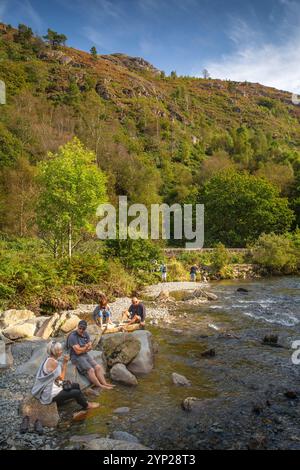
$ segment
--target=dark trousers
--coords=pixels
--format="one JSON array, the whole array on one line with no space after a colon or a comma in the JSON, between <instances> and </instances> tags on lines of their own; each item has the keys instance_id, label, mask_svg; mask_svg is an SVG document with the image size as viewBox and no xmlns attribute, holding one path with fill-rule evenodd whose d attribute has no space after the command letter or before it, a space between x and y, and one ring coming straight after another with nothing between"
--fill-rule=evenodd
<instances>
[{"instance_id":1,"label":"dark trousers","mask_svg":"<svg viewBox=\"0 0 300 470\"><path fill-rule=\"evenodd\" d=\"M58 395L54 397L53 401L57 403L57 405L61 405L66 402L70 400L75 400L83 409L87 409L88 405L88 403L85 397L81 391L82 390L76 389L72 389L68 391L66 391L62 390Z\"/></svg>"}]
</instances>

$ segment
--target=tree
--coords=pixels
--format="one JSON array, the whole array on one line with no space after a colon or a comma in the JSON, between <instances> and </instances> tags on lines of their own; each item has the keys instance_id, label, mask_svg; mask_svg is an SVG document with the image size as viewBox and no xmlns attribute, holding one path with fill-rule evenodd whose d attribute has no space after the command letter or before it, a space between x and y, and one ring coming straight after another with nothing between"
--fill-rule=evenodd
<instances>
[{"instance_id":1,"label":"tree","mask_svg":"<svg viewBox=\"0 0 300 470\"><path fill-rule=\"evenodd\" d=\"M63 255L67 245L69 258L71 258L73 249L78 245L85 233L93 232L95 228L92 223L95 216L97 207L106 200L106 177L96 166L94 153L84 148L79 139L75 138L59 149L57 153L48 155L48 159L38 165L39 174L38 179L41 189L37 206L38 224L41 235L52 249L55 256L59 254ZM74 243L75 236L80 239Z\"/></svg>"},{"instance_id":2,"label":"tree","mask_svg":"<svg viewBox=\"0 0 300 470\"><path fill-rule=\"evenodd\" d=\"M50 29L48 29L47 34L44 38L51 46L55 48L62 45L65 45L67 38L64 34L60 34Z\"/></svg>"},{"instance_id":3,"label":"tree","mask_svg":"<svg viewBox=\"0 0 300 470\"><path fill-rule=\"evenodd\" d=\"M31 28L23 24L19 24L18 28L18 32L16 36L15 37L15 41L16 39L18 43L19 42L24 45L26 45L26 43L30 42L33 37L33 32Z\"/></svg>"},{"instance_id":4,"label":"tree","mask_svg":"<svg viewBox=\"0 0 300 470\"><path fill-rule=\"evenodd\" d=\"M203 78L205 79L209 79L210 77L210 75L207 69L205 68L202 72Z\"/></svg>"},{"instance_id":5,"label":"tree","mask_svg":"<svg viewBox=\"0 0 300 470\"><path fill-rule=\"evenodd\" d=\"M96 61L98 54L97 50L95 46L93 46L90 50L90 52L94 60L95 59Z\"/></svg>"},{"instance_id":6,"label":"tree","mask_svg":"<svg viewBox=\"0 0 300 470\"><path fill-rule=\"evenodd\" d=\"M174 79L177 78L177 72L175 71L171 71L170 77Z\"/></svg>"},{"instance_id":7,"label":"tree","mask_svg":"<svg viewBox=\"0 0 300 470\"><path fill-rule=\"evenodd\" d=\"M230 247L243 247L253 242L263 233L273 232L279 234L288 231L294 219L294 213L289 207L287 198L280 198L279 190L266 180L250 175L244 172L237 172L233 170L225 170L212 177L204 186L200 192L198 202L205 205L205 245L221 242Z\"/></svg>"}]
</instances>

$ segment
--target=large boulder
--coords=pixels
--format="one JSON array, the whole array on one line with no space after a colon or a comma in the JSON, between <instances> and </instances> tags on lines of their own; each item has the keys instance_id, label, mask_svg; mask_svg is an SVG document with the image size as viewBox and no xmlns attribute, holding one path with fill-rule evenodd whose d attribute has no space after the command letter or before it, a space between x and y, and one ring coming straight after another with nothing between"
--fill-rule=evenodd
<instances>
[{"instance_id":1,"label":"large boulder","mask_svg":"<svg viewBox=\"0 0 300 470\"><path fill-rule=\"evenodd\" d=\"M141 344L137 338L133 337L133 334L119 333L103 337L103 350L105 354L108 366L113 367L114 365L119 363L127 365L139 354L141 348Z\"/></svg>"},{"instance_id":2,"label":"large boulder","mask_svg":"<svg viewBox=\"0 0 300 470\"><path fill-rule=\"evenodd\" d=\"M112 368L110 372L111 379L114 381L119 382L125 385L134 386L138 385L138 382L135 376L128 370L124 364L117 364L112 367Z\"/></svg>"},{"instance_id":3,"label":"large boulder","mask_svg":"<svg viewBox=\"0 0 300 470\"><path fill-rule=\"evenodd\" d=\"M21 404L21 417L28 416L30 420L30 424L34 425L35 421L38 419L44 427L53 428L57 427L59 420L59 416L57 407L56 403L52 403L49 405L45 405L41 404L39 400L34 397L30 395L24 399L24 400Z\"/></svg>"},{"instance_id":4,"label":"large boulder","mask_svg":"<svg viewBox=\"0 0 300 470\"><path fill-rule=\"evenodd\" d=\"M31 338L35 335L36 327L36 321L33 319L15 324L4 329L2 332L4 336L11 340L16 340L26 338Z\"/></svg>"},{"instance_id":5,"label":"large boulder","mask_svg":"<svg viewBox=\"0 0 300 470\"><path fill-rule=\"evenodd\" d=\"M35 318L35 314L32 311L28 310L20 310L12 309L3 312L0 317L0 324L2 329L4 329L14 325L21 322Z\"/></svg>"},{"instance_id":6,"label":"large boulder","mask_svg":"<svg viewBox=\"0 0 300 470\"><path fill-rule=\"evenodd\" d=\"M152 336L150 332L145 330L139 330L132 333L130 335L140 342L140 350L138 354L130 363L127 367L129 371L133 373L137 377L145 375L151 372L153 368L154 364L154 357L152 341Z\"/></svg>"},{"instance_id":7,"label":"large boulder","mask_svg":"<svg viewBox=\"0 0 300 470\"><path fill-rule=\"evenodd\" d=\"M101 328L94 324L90 324L89 326L88 324L87 333L89 334L92 344L92 348L95 349L98 345L100 341L102 336L102 332Z\"/></svg>"},{"instance_id":8,"label":"large boulder","mask_svg":"<svg viewBox=\"0 0 300 470\"><path fill-rule=\"evenodd\" d=\"M55 326L57 322L58 322L60 317L58 313L54 313L53 316L48 319L36 333L36 336L44 339L48 339L53 334L55 330Z\"/></svg>"},{"instance_id":9,"label":"large boulder","mask_svg":"<svg viewBox=\"0 0 300 470\"><path fill-rule=\"evenodd\" d=\"M68 318L67 318L60 328L63 333L68 333L72 331L77 328L79 321L80 323L80 318L76 315L72 315Z\"/></svg>"},{"instance_id":10,"label":"large boulder","mask_svg":"<svg viewBox=\"0 0 300 470\"><path fill-rule=\"evenodd\" d=\"M16 375L22 375L35 376L40 365L42 361L46 356L48 342L43 342L42 343L38 343L37 347L34 348L31 356L29 360L23 364L17 367L16 371Z\"/></svg>"}]
</instances>

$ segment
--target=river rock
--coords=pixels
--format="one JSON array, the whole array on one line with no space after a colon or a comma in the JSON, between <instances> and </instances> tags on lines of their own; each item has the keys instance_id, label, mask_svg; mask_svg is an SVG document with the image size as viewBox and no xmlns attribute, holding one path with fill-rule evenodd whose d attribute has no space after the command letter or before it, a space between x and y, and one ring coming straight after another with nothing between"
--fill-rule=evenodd
<instances>
[{"instance_id":1,"label":"river rock","mask_svg":"<svg viewBox=\"0 0 300 470\"><path fill-rule=\"evenodd\" d=\"M85 448L89 450L145 450L149 450L149 449L142 445L138 443L134 442L130 442L126 440L117 440L105 438L103 438L99 439L93 440L85 444Z\"/></svg>"},{"instance_id":2,"label":"river rock","mask_svg":"<svg viewBox=\"0 0 300 470\"><path fill-rule=\"evenodd\" d=\"M198 408L201 404L201 400L197 398L193 397L188 397L184 399L181 405L183 410L186 411L193 411L193 410Z\"/></svg>"},{"instance_id":3,"label":"river rock","mask_svg":"<svg viewBox=\"0 0 300 470\"><path fill-rule=\"evenodd\" d=\"M34 336L36 329L36 321L33 319L15 324L4 329L2 332L4 336L11 340L16 340L26 338L31 338Z\"/></svg>"},{"instance_id":4,"label":"river rock","mask_svg":"<svg viewBox=\"0 0 300 470\"><path fill-rule=\"evenodd\" d=\"M248 289L242 288L238 288L237 291L239 293L244 293L246 294L250 291Z\"/></svg>"},{"instance_id":5,"label":"river rock","mask_svg":"<svg viewBox=\"0 0 300 470\"><path fill-rule=\"evenodd\" d=\"M202 292L204 297L208 299L207 300L211 301L215 301L218 300L218 296L216 294L203 290Z\"/></svg>"},{"instance_id":6,"label":"river rock","mask_svg":"<svg viewBox=\"0 0 300 470\"><path fill-rule=\"evenodd\" d=\"M169 291L166 290L162 290L157 297L156 300L162 302L169 301L170 299L170 295Z\"/></svg>"},{"instance_id":7,"label":"river rock","mask_svg":"<svg viewBox=\"0 0 300 470\"><path fill-rule=\"evenodd\" d=\"M128 414L130 412L130 408L128 407L120 407L116 409L115 408L114 413L119 415Z\"/></svg>"},{"instance_id":8,"label":"river rock","mask_svg":"<svg viewBox=\"0 0 300 470\"><path fill-rule=\"evenodd\" d=\"M4 329L14 325L18 323L24 322L31 319L35 318L35 314L31 311L26 309L22 310L11 309L6 311L1 314L0 319L0 324L2 329Z\"/></svg>"},{"instance_id":9,"label":"river rock","mask_svg":"<svg viewBox=\"0 0 300 470\"><path fill-rule=\"evenodd\" d=\"M127 367L129 371L133 373L137 377L145 375L151 372L154 366L154 357L152 341L152 336L150 332L145 330L139 330L130 334L139 341L141 346L138 355L130 363Z\"/></svg>"},{"instance_id":10,"label":"river rock","mask_svg":"<svg viewBox=\"0 0 300 470\"><path fill-rule=\"evenodd\" d=\"M123 384L131 386L135 386L139 384L135 376L128 370L124 364L117 364L112 367L112 368L110 372L111 379L117 382L119 382Z\"/></svg>"},{"instance_id":11,"label":"river rock","mask_svg":"<svg viewBox=\"0 0 300 470\"><path fill-rule=\"evenodd\" d=\"M68 333L72 331L77 328L79 321L80 323L80 318L76 315L71 315L62 325L60 328L60 330L64 333Z\"/></svg>"},{"instance_id":12,"label":"river rock","mask_svg":"<svg viewBox=\"0 0 300 470\"><path fill-rule=\"evenodd\" d=\"M36 333L36 336L44 339L48 339L54 333L55 329L56 322L59 321L60 316L59 315L58 313L54 313L53 316L48 319Z\"/></svg>"},{"instance_id":13,"label":"river rock","mask_svg":"<svg viewBox=\"0 0 300 470\"><path fill-rule=\"evenodd\" d=\"M137 356L140 351L141 347L140 341L131 334L118 333L116 334L108 335L105 337L103 337L103 350L105 354L107 361L108 366L111 367L119 363L127 365Z\"/></svg>"},{"instance_id":14,"label":"river rock","mask_svg":"<svg viewBox=\"0 0 300 470\"><path fill-rule=\"evenodd\" d=\"M42 425L49 428L53 428L57 427L59 420L59 416L57 407L56 403L52 403L49 405L45 405L41 404L39 400L34 397L30 395L25 398L21 404L21 417L28 416L30 420L30 424L33 425L38 418Z\"/></svg>"},{"instance_id":15,"label":"river rock","mask_svg":"<svg viewBox=\"0 0 300 470\"><path fill-rule=\"evenodd\" d=\"M216 356L216 354L215 349L211 349L207 350L202 353L201 352L201 357L206 358L211 358Z\"/></svg>"},{"instance_id":16,"label":"river rock","mask_svg":"<svg viewBox=\"0 0 300 470\"><path fill-rule=\"evenodd\" d=\"M199 288L200 289L196 289L190 293L186 293L188 294L184 296L183 301L188 301L198 299L205 299L210 301L214 301L218 300L218 296L212 293Z\"/></svg>"},{"instance_id":17,"label":"river rock","mask_svg":"<svg viewBox=\"0 0 300 470\"><path fill-rule=\"evenodd\" d=\"M291 399L293 400L298 398L298 396L297 392L296 392L293 390L288 390L290 391L286 391L284 394L286 398Z\"/></svg>"},{"instance_id":18,"label":"river rock","mask_svg":"<svg viewBox=\"0 0 300 470\"><path fill-rule=\"evenodd\" d=\"M182 375L176 373L172 373L172 378L173 382L175 385L184 386L191 386L191 382L185 377Z\"/></svg>"},{"instance_id":19,"label":"river rock","mask_svg":"<svg viewBox=\"0 0 300 470\"><path fill-rule=\"evenodd\" d=\"M251 438L248 444L248 450L262 450L267 448L267 438L266 436L261 434L257 434Z\"/></svg>"},{"instance_id":20,"label":"river rock","mask_svg":"<svg viewBox=\"0 0 300 470\"><path fill-rule=\"evenodd\" d=\"M270 334L271 335L266 335L263 339L263 343L269 345L273 346L277 346L278 344L278 335Z\"/></svg>"},{"instance_id":21,"label":"river rock","mask_svg":"<svg viewBox=\"0 0 300 470\"><path fill-rule=\"evenodd\" d=\"M135 443L139 443L139 441L137 437L128 433L124 431L113 431L109 437L110 438L116 440L131 442Z\"/></svg>"}]
</instances>

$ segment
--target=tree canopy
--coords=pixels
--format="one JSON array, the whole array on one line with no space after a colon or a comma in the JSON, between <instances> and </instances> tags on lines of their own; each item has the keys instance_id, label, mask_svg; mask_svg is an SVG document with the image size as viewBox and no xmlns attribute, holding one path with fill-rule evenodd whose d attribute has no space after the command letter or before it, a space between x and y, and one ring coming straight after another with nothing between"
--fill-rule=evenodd
<instances>
[{"instance_id":1,"label":"tree canopy","mask_svg":"<svg viewBox=\"0 0 300 470\"><path fill-rule=\"evenodd\" d=\"M233 170L224 170L213 176L204 186L199 195L198 202L205 205L205 242L206 246L220 242L233 247L243 247L257 239L263 232L268 233L273 232L279 234L289 230L294 219L293 211L289 208L288 199L280 197L279 190L265 179L256 177L243 172L237 172Z\"/></svg>"}]
</instances>

